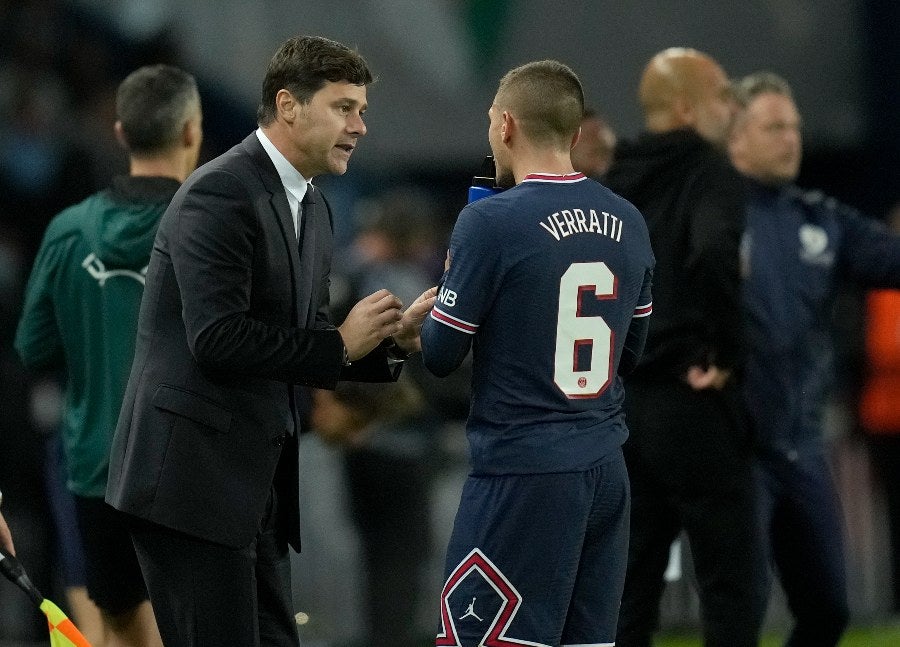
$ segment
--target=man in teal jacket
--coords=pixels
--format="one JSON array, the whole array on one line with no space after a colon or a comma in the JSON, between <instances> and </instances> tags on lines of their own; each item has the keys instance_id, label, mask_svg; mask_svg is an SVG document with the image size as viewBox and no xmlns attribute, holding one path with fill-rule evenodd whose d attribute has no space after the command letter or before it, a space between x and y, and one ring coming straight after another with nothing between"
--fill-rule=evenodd
<instances>
[{"instance_id":1,"label":"man in teal jacket","mask_svg":"<svg viewBox=\"0 0 900 647\"><path fill-rule=\"evenodd\" d=\"M129 534L117 512L104 502L111 444L133 357L138 314L144 286L144 278L159 220L179 186L197 165L202 136L200 99L194 77L169 65L144 66L128 76L118 87L116 135L129 154L130 175L115 178L110 187L63 211L52 220L45 234L28 283L22 317L15 337L15 347L27 368L64 370L66 377L62 432L67 468L67 485L75 496L76 513L84 544L88 593L100 609L109 644L162 645Z\"/></svg>"}]
</instances>

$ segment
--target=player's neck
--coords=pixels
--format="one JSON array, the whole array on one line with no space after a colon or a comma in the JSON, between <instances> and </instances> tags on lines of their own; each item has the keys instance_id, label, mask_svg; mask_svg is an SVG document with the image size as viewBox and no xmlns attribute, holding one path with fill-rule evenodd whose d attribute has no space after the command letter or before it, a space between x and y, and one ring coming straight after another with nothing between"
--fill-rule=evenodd
<instances>
[{"instance_id":1,"label":"player's neck","mask_svg":"<svg viewBox=\"0 0 900 647\"><path fill-rule=\"evenodd\" d=\"M531 155L523 158L513 165L513 174L517 183L520 183L526 176L534 174L553 175L565 175L575 173L569 154L561 154L554 152L548 153Z\"/></svg>"}]
</instances>

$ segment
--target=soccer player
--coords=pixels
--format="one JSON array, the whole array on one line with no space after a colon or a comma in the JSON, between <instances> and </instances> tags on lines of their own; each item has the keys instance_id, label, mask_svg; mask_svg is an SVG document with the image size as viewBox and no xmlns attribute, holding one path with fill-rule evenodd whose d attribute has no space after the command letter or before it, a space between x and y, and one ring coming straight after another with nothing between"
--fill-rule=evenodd
<instances>
[{"instance_id":1,"label":"soccer player","mask_svg":"<svg viewBox=\"0 0 900 647\"><path fill-rule=\"evenodd\" d=\"M473 400L467 427L473 469L465 484L448 550L437 645L494 644L502 640L531 645L613 645L625 571L630 489L620 446L628 434L622 412L623 391L620 375L635 365L644 343L651 306L650 286L654 259L643 217L632 205L572 168L570 151L578 136L583 110L583 89L573 70L556 61L536 61L511 70L502 79L489 112L489 139L501 185L513 187L464 207L451 236L448 265L433 309L421 332L425 366L439 376L455 370L474 344Z\"/></svg>"}]
</instances>

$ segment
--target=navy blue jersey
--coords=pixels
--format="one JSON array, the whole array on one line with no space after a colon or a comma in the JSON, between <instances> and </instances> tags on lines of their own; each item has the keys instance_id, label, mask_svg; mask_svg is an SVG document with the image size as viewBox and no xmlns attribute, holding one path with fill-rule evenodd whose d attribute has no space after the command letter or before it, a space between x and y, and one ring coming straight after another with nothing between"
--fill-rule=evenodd
<instances>
[{"instance_id":1,"label":"navy blue jersey","mask_svg":"<svg viewBox=\"0 0 900 647\"><path fill-rule=\"evenodd\" d=\"M643 345L647 325L637 326L643 335L628 335L633 322L651 313L650 284L654 260L644 219L633 205L580 173L565 176L529 175L516 187L465 206L452 232L450 247L451 265L441 282L435 307L421 330L424 361L431 371L444 376L459 365L474 339L473 394L467 429L474 474L538 473L589 469L619 447L627 435L622 412L623 388L617 372L629 339L632 354Z\"/></svg>"}]
</instances>

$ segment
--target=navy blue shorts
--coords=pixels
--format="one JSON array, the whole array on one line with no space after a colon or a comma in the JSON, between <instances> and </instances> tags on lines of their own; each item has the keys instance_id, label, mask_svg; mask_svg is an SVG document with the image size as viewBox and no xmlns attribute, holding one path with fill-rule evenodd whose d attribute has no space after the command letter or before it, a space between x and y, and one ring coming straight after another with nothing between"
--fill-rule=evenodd
<instances>
[{"instance_id":1,"label":"navy blue shorts","mask_svg":"<svg viewBox=\"0 0 900 647\"><path fill-rule=\"evenodd\" d=\"M128 528L126 516L110 506L101 498L83 497L75 495L75 507L81 534L86 561L86 587L89 596L99 608L112 615L118 615L132 610L149 597Z\"/></svg>"},{"instance_id":2,"label":"navy blue shorts","mask_svg":"<svg viewBox=\"0 0 900 647\"><path fill-rule=\"evenodd\" d=\"M607 461L585 472L495 476L469 476L464 486L447 554L446 578L441 597L441 622L435 645L469 647L486 644L523 644L535 647L556 646L600 647L614 645L618 612L623 588L627 558L630 499L629 481L621 451Z\"/></svg>"}]
</instances>

